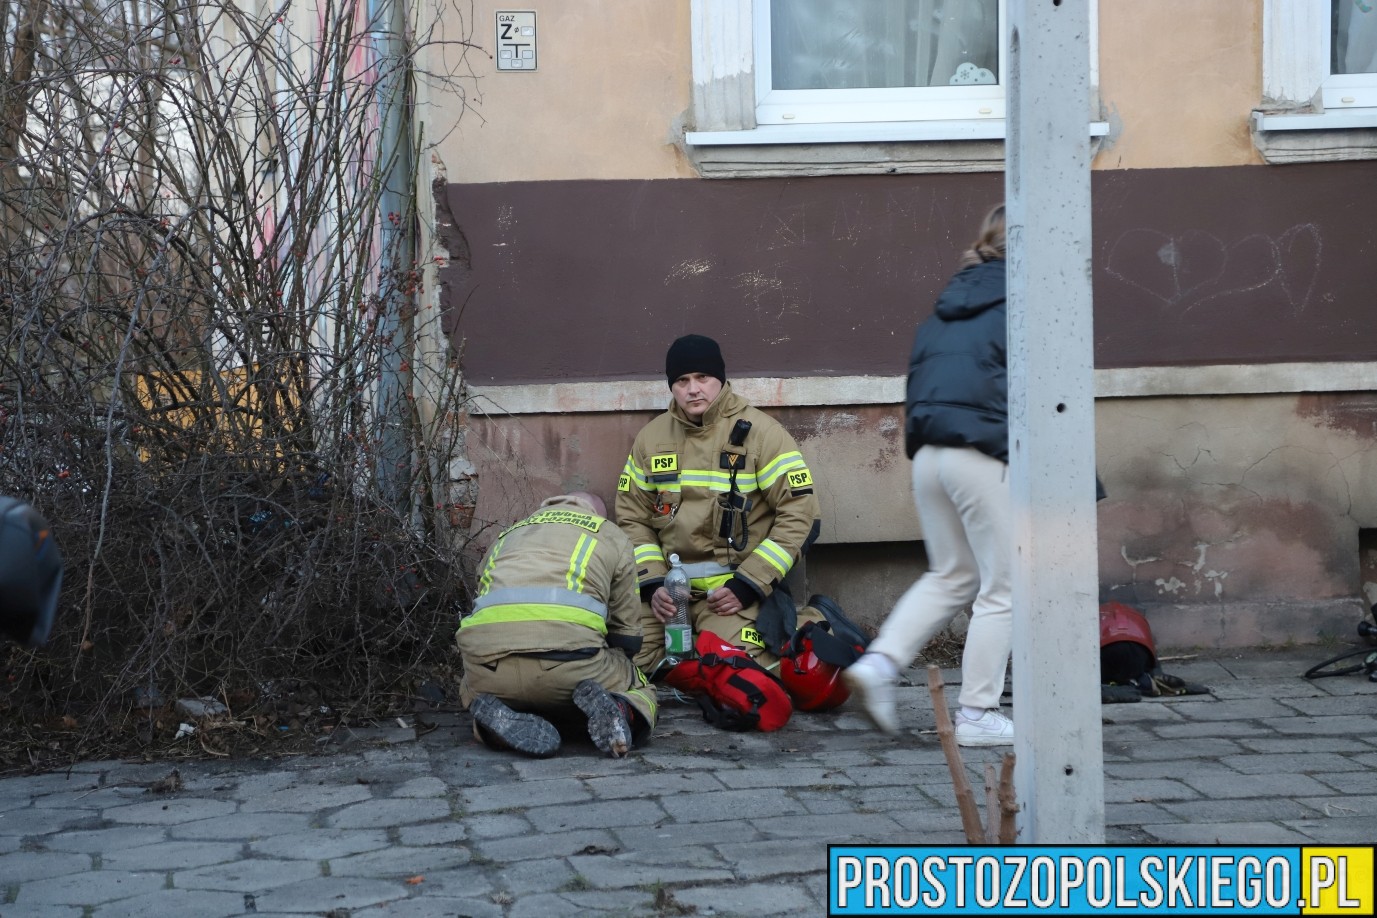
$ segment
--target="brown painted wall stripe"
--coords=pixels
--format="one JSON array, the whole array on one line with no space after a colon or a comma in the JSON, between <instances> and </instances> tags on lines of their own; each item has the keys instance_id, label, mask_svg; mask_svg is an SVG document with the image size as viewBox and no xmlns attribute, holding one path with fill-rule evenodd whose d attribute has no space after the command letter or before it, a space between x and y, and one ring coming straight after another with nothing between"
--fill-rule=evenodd
<instances>
[{"instance_id":1,"label":"brown painted wall stripe","mask_svg":"<svg viewBox=\"0 0 1377 918\"><path fill-rule=\"evenodd\" d=\"M913 325L923 318L985 210L1003 195L1001 174L718 181L678 180L451 184L445 190L455 258L442 276L450 332L462 343L467 377L479 384L659 377L666 343L688 330L710 334L722 341L730 375L800 375L901 374ZM1377 162L1297 166L1095 172L1093 177L1096 364L1100 367L1377 359L1377 221L1373 220Z\"/></svg>"}]
</instances>

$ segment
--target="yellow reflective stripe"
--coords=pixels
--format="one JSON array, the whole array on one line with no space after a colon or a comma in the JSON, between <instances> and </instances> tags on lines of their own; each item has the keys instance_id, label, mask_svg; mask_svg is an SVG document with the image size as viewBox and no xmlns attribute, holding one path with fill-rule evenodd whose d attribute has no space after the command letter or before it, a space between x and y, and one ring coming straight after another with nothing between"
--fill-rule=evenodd
<instances>
[{"instance_id":1,"label":"yellow reflective stripe","mask_svg":"<svg viewBox=\"0 0 1377 918\"><path fill-rule=\"evenodd\" d=\"M759 555L773 567L784 577L792 566L792 558L784 549L772 540L764 539L752 553Z\"/></svg>"},{"instance_id":2,"label":"yellow reflective stripe","mask_svg":"<svg viewBox=\"0 0 1377 918\"><path fill-rule=\"evenodd\" d=\"M785 473L790 470L800 468L806 468L806 464L800 452L795 451L782 454L757 472L757 480L759 487L763 490L767 490Z\"/></svg>"},{"instance_id":3,"label":"yellow reflective stripe","mask_svg":"<svg viewBox=\"0 0 1377 918\"><path fill-rule=\"evenodd\" d=\"M733 578L733 574L727 573L725 574L702 578L697 578L691 579L690 583L691 587L705 592L709 592L722 586Z\"/></svg>"},{"instance_id":4,"label":"yellow reflective stripe","mask_svg":"<svg viewBox=\"0 0 1377 918\"><path fill-rule=\"evenodd\" d=\"M635 464L632 457L629 456L624 466L623 473L633 483L641 490L653 490L653 487L649 484L646 476L643 470Z\"/></svg>"},{"instance_id":5,"label":"yellow reflective stripe","mask_svg":"<svg viewBox=\"0 0 1377 918\"><path fill-rule=\"evenodd\" d=\"M574 592L582 593L589 560L597 544L597 540L587 534L582 534L576 543L571 557L569 570L567 576L567 588Z\"/></svg>"},{"instance_id":6,"label":"yellow reflective stripe","mask_svg":"<svg viewBox=\"0 0 1377 918\"><path fill-rule=\"evenodd\" d=\"M488 561L480 577L478 595L483 595L491 589L491 581L497 558L505 541L506 533L498 538L489 554Z\"/></svg>"},{"instance_id":7,"label":"yellow reflective stripe","mask_svg":"<svg viewBox=\"0 0 1377 918\"><path fill-rule=\"evenodd\" d=\"M730 473L726 471L704 470L686 470L680 474L680 484L705 488L717 492L729 493L731 484ZM742 472L737 475L736 483L738 492L747 493L758 490L756 474Z\"/></svg>"},{"instance_id":8,"label":"yellow reflective stripe","mask_svg":"<svg viewBox=\"0 0 1377 918\"><path fill-rule=\"evenodd\" d=\"M636 546L634 550L634 559L639 563L654 561L664 562L666 559L662 549L657 545L648 544Z\"/></svg>"},{"instance_id":9,"label":"yellow reflective stripe","mask_svg":"<svg viewBox=\"0 0 1377 918\"><path fill-rule=\"evenodd\" d=\"M653 721L657 719L658 715L658 700L654 689L647 690L638 688L628 690L625 694L629 696L635 696L644 702L649 711L650 720ZM644 676L642 675L640 681L644 684Z\"/></svg>"},{"instance_id":10,"label":"yellow reflective stripe","mask_svg":"<svg viewBox=\"0 0 1377 918\"><path fill-rule=\"evenodd\" d=\"M607 626L603 618L594 613L576 607L544 604L508 604L487 607L463 619L460 624L460 628L491 624L526 622L561 621L585 626L601 634L607 634Z\"/></svg>"}]
</instances>

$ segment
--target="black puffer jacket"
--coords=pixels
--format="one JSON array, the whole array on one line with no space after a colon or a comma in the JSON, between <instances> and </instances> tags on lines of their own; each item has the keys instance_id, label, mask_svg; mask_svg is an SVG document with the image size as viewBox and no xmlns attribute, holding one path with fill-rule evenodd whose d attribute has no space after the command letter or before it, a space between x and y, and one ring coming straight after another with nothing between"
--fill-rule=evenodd
<instances>
[{"instance_id":1,"label":"black puffer jacket","mask_svg":"<svg viewBox=\"0 0 1377 918\"><path fill-rule=\"evenodd\" d=\"M996 259L966 268L955 275L936 301L935 314L919 326L916 333L909 368L906 405L906 451L910 458L925 444L970 447L1007 463L1008 459L1008 413L1006 302L1006 262Z\"/></svg>"}]
</instances>

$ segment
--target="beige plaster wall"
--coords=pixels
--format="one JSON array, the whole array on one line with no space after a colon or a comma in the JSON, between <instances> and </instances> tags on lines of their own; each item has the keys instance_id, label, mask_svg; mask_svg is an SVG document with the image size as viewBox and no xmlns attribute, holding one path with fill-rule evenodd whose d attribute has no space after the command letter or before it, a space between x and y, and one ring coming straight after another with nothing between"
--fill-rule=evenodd
<instances>
[{"instance_id":1,"label":"beige plaster wall","mask_svg":"<svg viewBox=\"0 0 1377 918\"><path fill-rule=\"evenodd\" d=\"M1105 593L1151 611L1152 625L1174 644L1216 646L1315 641L1327 636L1350 637L1376 584L1364 581L1359 538L1377 525L1377 397L1370 393L1102 400L1097 406L1097 464L1110 496L1099 511L1100 581Z\"/></svg>"},{"instance_id":2,"label":"beige plaster wall","mask_svg":"<svg viewBox=\"0 0 1377 918\"><path fill-rule=\"evenodd\" d=\"M1261 102L1262 0L1100 0L1100 98L1111 132L1095 160L1095 168L1161 168L1222 166L1261 163L1249 134L1249 113Z\"/></svg>"},{"instance_id":3,"label":"beige plaster wall","mask_svg":"<svg viewBox=\"0 0 1377 918\"><path fill-rule=\"evenodd\" d=\"M1351 637L1367 603L1377 598L1372 565L1361 564L1360 537L1369 551L1377 521L1377 395L1333 393L1324 395L1101 399L1097 404L1097 466L1110 496L1098 505L1101 596L1119 599L1145 610L1163 646L1247 646ZM809 567L810 588L824 589L873 626L923 566L899 429L897 405L816 409L771 409L794 434L813 469L823 509L823 534ZM478 468L480 497L474 523L488 534L529 512L539 499L558 490L587 488L609 499L630 442L650 412L474 417L469 436L470 457Z\"/></svg>"},{"instance_id":4,"label":"beige plaster wall","mask_svg":"<svg viewBox=\"0 0 1377 918\"><path fill-rule=\"evenodd\" d=\"M511 4L477 0L468 24L447 13L444 38L453 39L467 25L474 45L460 65L457 47L436 47L432 67L463 73L470 110L461 114L457 95L435 91L427 130L452 182L476 182L693 177L696 173L676 145L691 98L689 0L573 0L524 6L537 12L540 68L534 73L497 72L495 62L494 12ZM1249 136L1248 115L1261 99L1261 0L1099 0L1100 97L1111 130L1093 164L1098 169L1196 167L1261 163Z\"/></svg>"},{"instance_id":5,"label":"beige plaster wall","mask_svg":"<svg viewBox=\"0 0 1377 918\"><path fill-rule=\"evenodd\" d=\"M452 182L474 183L582 179L635 179L685 177L695 174L675 145L690 97L691 73L688 0L565 0L543 3L513 4L478 0L473 4L472 41L479 47L469 50L460 70L471 110L461 113L454 93L433 92L434 109L426 115L429 136L438 140L434 152L443 163ZM495 10L500 9L534 10L537 16L538 68L535 72L497 72L495 61ZM458 48L435 47L432 66L460 67ZM463 28L457 17L447 13L445 38L452 39Z\"/></svg>"},{"instance_id":6,"label":"beige plaster wall","mask_svg":"<svg viewBox=\"0 0 1377 918\"><path fill-rule=\"evenodd\" d=\"M470 458L478 468L480 496L475 514L476 525L499 528L529 513L541 498L563 490L589 490L613 504L615 484L637 430L654 416L654 412L624 412L472 417L468 439ZM823 514L820 543L844 543L912 540L920 537L917 522L909 497L909 464L903 453L898 405L833 408L771 408L769 412L790 430L813 471Z\"/></svg>"}]
</instances>

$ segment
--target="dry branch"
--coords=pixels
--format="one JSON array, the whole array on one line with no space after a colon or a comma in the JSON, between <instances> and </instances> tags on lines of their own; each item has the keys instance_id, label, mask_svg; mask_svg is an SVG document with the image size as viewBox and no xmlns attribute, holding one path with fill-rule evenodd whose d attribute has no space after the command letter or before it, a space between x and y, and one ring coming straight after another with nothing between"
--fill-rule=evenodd
<instances>
[{"instance_id":1,"label":"dry branch","mask_svg":"<svg viewBox=\"0 0 1377 918\"><path fill-rule=\"evenodd\" d=\"M983 770L985 783L986 803L985 834L984 841L993 844L997 842L1000 823L997 780L995 768L992 764L986 763Z\"/></svg>"},{"instance_id":2,"label":"dry branch","mask_svg":"<svg viewBox=\"0 0 1377 918\"><path fill-rule=\"evenodd\" d=\"M929 689L932 699L937 732L952 776L955 794L967 841L972 844L980 844L985 841L985 835L974 793L966 774L955 738L953 726L945 700L944 687L940 668L930 664L927 668Z\"/></svg>"},{"instance_id":3,"label":"dry branch","mask_svg":"<svg viewBox=\"0 0 1377 918\"><path fill-rule=\"evenodd\" d=\"M1000 844L1015 844L1017 833L1016 816L1020 809L1016 799L1014 784L1015 755L1007 752L1003 757L998 785L999 823L997 838Z\"/></svg>"}]
</instances>

